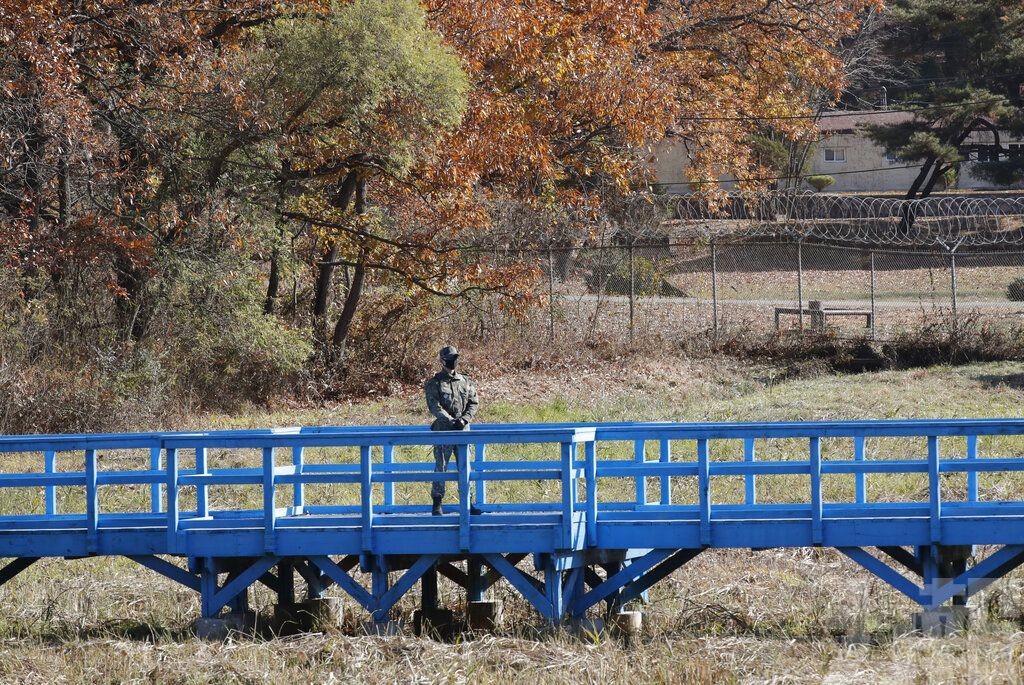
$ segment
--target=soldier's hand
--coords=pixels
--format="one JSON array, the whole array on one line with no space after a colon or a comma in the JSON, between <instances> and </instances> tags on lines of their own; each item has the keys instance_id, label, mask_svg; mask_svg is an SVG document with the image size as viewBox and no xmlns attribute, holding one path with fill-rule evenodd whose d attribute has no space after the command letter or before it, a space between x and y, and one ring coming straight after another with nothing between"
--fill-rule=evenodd
<instances>
[{"instance_id":1,"label":"soldier's hand","mask_svg":"<svg viewBox=\"0 0 1024 685\"><path fill-rule=\"evenodd\" d=\"M462 418L460 417L453 419L452 423L453 427L459 430L463 429L468 423Z\"/></svg>"}]
</instances>

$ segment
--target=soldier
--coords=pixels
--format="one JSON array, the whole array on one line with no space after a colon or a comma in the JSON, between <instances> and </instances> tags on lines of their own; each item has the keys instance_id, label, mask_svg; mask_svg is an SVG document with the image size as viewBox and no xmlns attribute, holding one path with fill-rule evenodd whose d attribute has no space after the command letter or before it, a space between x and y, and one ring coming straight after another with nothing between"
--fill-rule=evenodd
<instances>
[{"instance_id":1,"label":"soldier","mask_svg":"<svg viewBox=\"0 0 1024 685\"><path fill-rule=\"evenodd\" d=\"M476 388L468 377L456 371L459 354L454 346L449 345L442 348L438 354L443 368L425 384L425 392L428 409L435 418L431 425L431 430L437 431L458 430L467 430L478 408L478 402ZM442 472L446 470L455 448L453 445L434 445L435 471ZM441 505L445 492L445 481L434 481L431 488L432 504L432 515L439 515L443 513ZM474 514L480 514L479 510L474 507L470 510Z\"/></svg>"}]
</instances>

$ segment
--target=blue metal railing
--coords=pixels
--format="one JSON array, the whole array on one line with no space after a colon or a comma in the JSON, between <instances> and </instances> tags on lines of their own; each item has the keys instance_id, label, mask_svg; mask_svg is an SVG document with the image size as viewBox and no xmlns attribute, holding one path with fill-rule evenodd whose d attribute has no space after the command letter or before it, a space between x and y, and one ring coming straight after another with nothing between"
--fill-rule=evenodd
<instances>
[{"instance_id":1,"label":"blue metal railing","mask_svg":"<svg viewBox=\"0 0 1024 685\"><path fill-rule=\"evenodd\" d=\"M263 522L266 552L272 550L279 519L312 515L359 518L363 551L371 551L374 525L381 514L421 514L427 506L395 504L395 483L453 481L459 484L459 547L467 549L472 524L470 483L475 486L474 503L507 525L538 522L531 514L558 513L564 545L585 544L572 535L576 514L583 514L586 545L597 545L601 520L696 520L699 545L714 545L712 530L720 512L723 520L801 517L810 522L810 538L795 536L791 544L823 544L826 519L878 516L927 517L930 542L941 542L945 504L951 516L1004 516L1020 514L1023 498L978 502L978 474L1024 471L1022 456L978 458L978 436L1024 435L1024 419L957 420L715 424L623 424L479 425L470 431L437 433L418 427L332 427L276 430L0 437L0 452L42 454L43 472L6 473L0 466L0 488L43 488L46 513L16 512L0 517L0 531L26 522L54 529L84 523L89 553L102 552L97 543L102 520L123 529L134 520L148 527L165 518L168 553L184 553L183 531ZM926 474L928 481L927 500L870 504L865 480L869 474ZM562 482L561 502L488 503L487 484L510 480L549 480ZM784 475L809 477L804 504L770 504L757 501L757 478ZM110 484L150 486L150 512L101 512L99 492ZM209 487L243 485L263 487L262 509L221 512L210 508ZM459 466L455 472L435 473L431 462L395 462L394 449L400 446L430 446L455 444ZM896 437L921 439L926 445L927 458L865 458L867 440ZM358 484L359 504L307 505L305 489L309 484ZM488 446L546 444L560 448L559 459L487 461ZM209 450L258 450L263 456L259 468L209 468ZM149 469L101 470L97 455L125 450L149 450ZM758 460L755 440L806 440L806 452L781 460ZM856 493L851 502L826 503L822 493L823 476L853 475ZM600 502L600 484L604 478L627 478L635 481L635 501ZM736 475L744 480L743 504L715 503L715 478ZM357 463L305 463L307 449L358 448ZM57 512L57 487L85 487L84 512ZM697 496L694 504L673 503L671 481L679 476L697 479ZM966 473L967 497L957 501L942 498L941 475ZM822 459L822 440L852 439L850 459ZM720 441L742 445L741 461L713 459L710 445ZM633 443L633 459L599 458L609 442ZM953 436L965 437L966 450L954 456L940 453L941 440ZM196 488L196 509L182 512L179 493L184 486ZM696 459L673 460L672 446L694 442ZM75 452L81 453L85 467L79 471L57 470ZM294 493L290 507L277 507L278 489L289 485ZM425 525L434 521L409 518L382 520L386 525ZM660 484L659 497L648 501L648 478ZM647 460L647 444L658 445L658 460ZM183 468L181 457L194 454L194 467ZM291 453L287 466L276 463L282 450ZM382 495L375 503L373 488L382 485ZM585 446L582 461L576 447Z\"/></svg>"},{"instance_id":2,"label":"blue metal railing","mask_svg":"<svg viewBox=\"0 0 1024 685\"><path fill-rule=\"evenodd\" d=\"M379 619L414 581L449 555L464 555L501 573L548 618L582 612L604 598L634 597L708 547L832 546L925 607L971 594L1024 561L1024 488L1011 478L1024 469L1023 419L831 422L478 425L464 432L432 432L420 426L330 427L230 431L0 437L0 557L17 557L0 570L0 585L42 556L124 555L193 588L202 588L204 616L213 615L254 581L268 582L268 569L281 560L300 564L313 579L330 577ZM1003 548L944 586L938 570L952 548L976 544L1001 544ZM582 580L589 553L611 551L637 560L584 593ZM488 487L515 481L555 482L555 498L494 502ZM913 497L870 498L869 477L918 477L928 484ZM454 445L456 470L436 473L432 461L399 461L399 449ZM456 512L440 517L428 516L427 486L439 480L458 484ZM764 502L758 479L796 476L801 484L784 492L787 502ZM374 576L370 592L358 585L329 555L354 555ZM527 577L504 555L531 553L544 556L544 583ZM248 487L261 490L259 501L221 506L212 489ZM388 590L387 555L419 556L398 586ZM922 575L920 587L864 550L872 546ZM221 560L233 557L258 560L218 588ZM359 494L348 499L310 497L307 487L350 485ZM149 490L103 509L102 491L118 485ZM396 485L422 483L421 505L396 502ZM153 555L181 555L197 561L195 574ZM999 453L980 455L979 439L1006 436ZM723 501L723 479L742 479L737 501ZM1003 473L1002 487L980 491L979 476ZM966 489L951 493L942 476L963 473ZM138 460L140 469L106 468L120 457ZM42 513L37 499L10 497L10 489L42 493ZM825 488L832 477L853 478L852 488ZM85 494L80 504L58 496L65 487ZM232 466L215 465L226 454L236 455ZM768 460L762 442L783 456Z\"/></svg>"}]
</instances>

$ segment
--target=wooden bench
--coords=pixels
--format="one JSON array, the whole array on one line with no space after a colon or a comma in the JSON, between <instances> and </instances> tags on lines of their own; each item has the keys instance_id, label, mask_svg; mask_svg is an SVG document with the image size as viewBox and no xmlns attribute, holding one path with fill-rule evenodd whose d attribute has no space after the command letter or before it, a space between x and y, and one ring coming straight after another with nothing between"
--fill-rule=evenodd
<instances>
[{"instance_id":1,"label":"wooden bench","mask_svg":"<svg viewBox=\"0 0 1024 685\"><path fill-rule=\"evenodd\" d=\"M873 328L873 314L872 310L831 307L822 307L821 301L809 301L807 308L791 307L774 307L776 330L780 330L780 317L785 314L798 316L802 313L810 318L810 328L817 330L824 330L828 317L865 317L865 328Z\"/></svg>"}]
</instances>

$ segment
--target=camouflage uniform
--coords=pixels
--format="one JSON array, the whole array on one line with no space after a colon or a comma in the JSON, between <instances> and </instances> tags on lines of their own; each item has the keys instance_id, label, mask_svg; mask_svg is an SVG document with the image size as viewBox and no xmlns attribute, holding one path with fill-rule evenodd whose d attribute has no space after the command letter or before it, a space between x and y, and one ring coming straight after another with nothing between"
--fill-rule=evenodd
<instances>
[{"instance_id":1,"label":"camouflage uniform","mask_svg":"<svg viewBox=\"0 0 1024 685\"><path fill-rule=\"evenodd\" d=\"M467 430L478 408L477 390L471 380L463 374L453 371L440 371L425 384L425 392L428 409L435 418L431 425L431 430L439 431L452 430ZM434 445L435 471L441 472L445 471L455 450L454 445ZM431 498L444 498L446 481L434 481L431 487ZM461 429L452 423L459 418L463 419L467 424Z\"/></svg>"}]
</instances>

